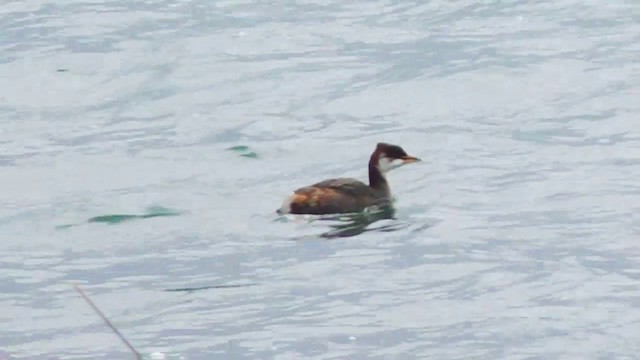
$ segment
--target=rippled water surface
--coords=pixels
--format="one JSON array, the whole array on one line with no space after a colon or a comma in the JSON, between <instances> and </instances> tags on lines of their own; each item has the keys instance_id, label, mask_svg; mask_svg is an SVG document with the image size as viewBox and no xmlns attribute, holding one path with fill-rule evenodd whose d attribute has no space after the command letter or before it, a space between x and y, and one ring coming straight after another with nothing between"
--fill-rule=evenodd
<instances>
[{"instance_id":1,"label":"rippled water surface","mask_svg":"<svg viewBox=\"0 0 640 360\"><path fill-rule=\"evenodd\" d=\"M0 7L0 337L0 358L69 359L122 359L132 355L70 285L77 282L146 359L157 351L172 359L428 359L636 358L640 348L640 67L640 5L633 1L242 1L97 1L9 0ZM379 140L398 144L425 160L389 174L397 209L397 218L379 221L351 237L321 237L335 222L279 219L274 212L289 191L332 176L365 179L367 158Z\"/></svg>"}]
</instances>

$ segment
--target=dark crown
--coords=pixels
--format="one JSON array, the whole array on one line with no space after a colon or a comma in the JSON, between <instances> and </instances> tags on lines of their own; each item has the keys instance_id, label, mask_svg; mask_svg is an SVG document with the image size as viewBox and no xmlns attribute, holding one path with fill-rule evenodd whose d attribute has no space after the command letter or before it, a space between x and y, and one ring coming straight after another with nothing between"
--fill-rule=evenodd
<instances>
[{"instance_id":1,"label":"dark crown","mask_svg":"<svg viewBox=\"0 0 640 360\"><path fill-rule=\"evenodd\" d=\"M407 154L402 147L396 145L385 143L378 143L376 147L376 151L375 152L379 155L384 154L386 157L394 159L399 159L407 156Z\"/></svg>"}]
</instances>

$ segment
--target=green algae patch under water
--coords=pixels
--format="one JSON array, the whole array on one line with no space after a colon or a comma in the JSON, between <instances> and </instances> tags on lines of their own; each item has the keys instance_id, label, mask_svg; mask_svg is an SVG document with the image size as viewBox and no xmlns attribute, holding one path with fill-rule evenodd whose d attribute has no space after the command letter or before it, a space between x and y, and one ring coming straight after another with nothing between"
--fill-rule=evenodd
<instances>
[{"instance_id":1,"label":"green algae patch under water","mask_svg":"<svg viewBox=\"0 0 640 360\"><path fill-rule=\"evenodd\" d=\"M251 158L256 159L258 158L258 154L255 152L250 150L249 146L243 145L236 145L238 146L233 146L226 149L227 151L231 151L239 154L239 156L247 158Z\"/></svg>"},{"instance_id":2,"label":"green algae patch under water","mask_svg":"<svg viewBox=\"0 0 640 360\"><path fill-rule=\"evenodd\" d=\"M146 212L142 214L110 214L97 216L90 218L85 222L90 223L100 223L112 225L128 221L146 219L160 217L178 216L183 214L183 212L159 206L154 206L146 209ZM74 226L81 225L79 224L69 224L65 225L56 226L57 229L65 229Z\"/></svg>"},{"instance_id":3,"label":"green algae patch under water","mask_svg":"<svg viewBox=\"0 0 640 360\"><path fill-rule=\"evenodd\" d=\"M245 284L230 284L218 285L214 285L195 287L174 288L170 289L166 289L163 291L170 292L191 292L203 290L218 289L231 289L236 288L247 287L257 285L253 283L247 283Z\"/></svg>"}]
</instances>

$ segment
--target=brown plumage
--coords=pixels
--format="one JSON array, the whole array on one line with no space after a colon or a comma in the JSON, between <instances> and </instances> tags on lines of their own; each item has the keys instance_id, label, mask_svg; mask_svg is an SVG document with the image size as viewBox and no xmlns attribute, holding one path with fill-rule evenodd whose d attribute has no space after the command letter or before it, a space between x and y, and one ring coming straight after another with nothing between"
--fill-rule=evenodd
<instances>
[{"instance_id":1,"label":"brown plumage","mask_svg":"<svg viewBox=\"0 0 640 360\"><path fill-rule=\"evenodd\" d=\"M328 179L296 190L284 202L281 208L276 211L280 214L315 214L313 215L360 212L369 207L375 205L382 206L391 204L391 193L385 175L389 171L405 164L421 160L408 154L399 146L383 143L378 143L369 160L369 185L355 179L345 178Z\"/></svg>"}]
</instances>

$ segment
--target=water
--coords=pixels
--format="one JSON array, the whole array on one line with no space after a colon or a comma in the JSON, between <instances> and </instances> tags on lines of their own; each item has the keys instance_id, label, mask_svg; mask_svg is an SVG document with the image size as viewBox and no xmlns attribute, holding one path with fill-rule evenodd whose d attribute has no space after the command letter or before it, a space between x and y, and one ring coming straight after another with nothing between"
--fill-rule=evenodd
<instances>
[{"instance_id":1,"label":"water","mask_svg":"<svg viewBox=\"0 0 640 360\"><path fill-rule=\"evenodd\" d=\"M566 358L631 359L640 351L640 256L639 235L640 101L640 10L634 1L577 1L495 2L307 1L271 3L255 1L71 1L31 0L7 2L0 12L0 357L47 359L118 359L132 356L69 284L78 283L146 359L157 351L172 359L493 359ZM394 171L389 177L397 203L397 219L377 221L355 236L325 239L330 223L278 220L274 212L288 191L332 176L365 178L367 158L379 140L398 144L425 161ZM179 216L148 216L160 207ZM127 214L126 221L87 222L92 218L112 220Z\"/></svg>"}]
</instances>

